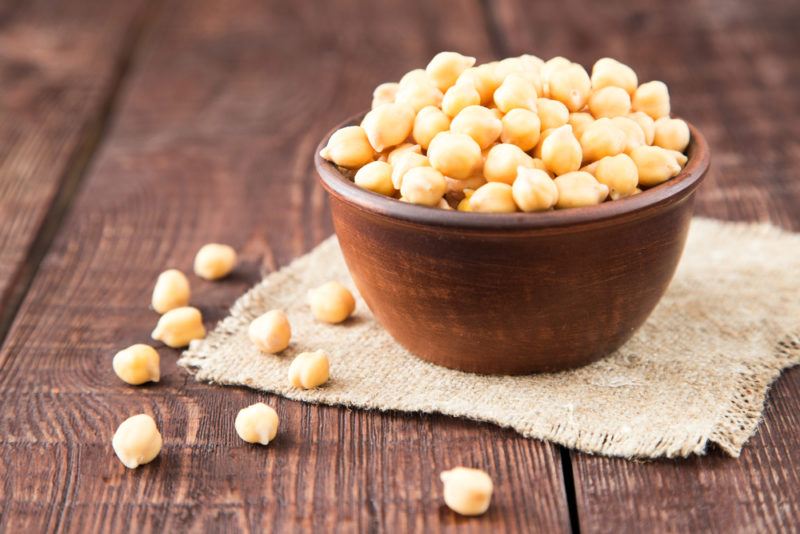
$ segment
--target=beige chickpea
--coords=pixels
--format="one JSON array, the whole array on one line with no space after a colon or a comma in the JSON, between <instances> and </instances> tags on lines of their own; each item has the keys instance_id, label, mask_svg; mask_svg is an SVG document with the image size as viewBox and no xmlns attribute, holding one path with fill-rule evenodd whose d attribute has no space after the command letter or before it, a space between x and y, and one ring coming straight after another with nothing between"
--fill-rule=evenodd
<instances>
[{"instance_id":1,"label":"beige chickpea","mask_svg":"<svg viewBox=\"0 0 800 534\"><path fill-rule=\"evenodd\" d=\"M434 56L426 67L426 71L429 77L440 91L444 92L454 85L456 81L463 71L473 66L476 62L476 58L462 55L458 53L445 51L439 53Z\"/></svg>"},{"instance_id":2,"label":"beige chickpea","mask_svg":"<svg viewBox=\"0 0 800 534\"><path fill-rule=\"evenodd\" d=\"M541 129L541 123L537 114L527 109L518 108L510 110L502 119L502 130L500 138L503 143L510 143L516 145L525 151L531 150L535 147L539 140Z\"/></svg>"},{"instance_id":3,"label":"beige chickpea","mask_svg":"<svg viewBox=\"0 0 800 534\"><path fill-rule=\"evenodd\" d=\"M573 62L572 64L557 69L551 73L548 80L549 98L560 101L567 107L570 112L580 111L586 104L591 92L591 82L588 74L582 66Z\"/></svg>"},{"instance_id":4,"label":"beige chickpea","mask_svg":"<svg viewBox=\"0 0 800 534\"><path fill-rule=\"evenodd\" d=\"M523 211L528 212L541 211L549 209L555 206L558 200L558 190L553 180L548 173L540 169L530 168L520 166L517 172L517 176L512 185L512 196L517 206Z\"/></svg>"},{"instance_id":5,"label":"beige chickpea","mask_svg":"<svg viewBox=\"0 0 800 534\"><path fill-rule=\"evenodd\" d=\"M129 469L134 469L155 459L162 447L162 437L153 418L146 414L140 414L131 417L122 422L117 429L112 439L112 446L119 460Z\"/></svg>"},{"instance_id":6,"label":"beige chickpea","mask_svg":"<svg viewBox=\"0 0 800 534\"><path fill-rule=\"evenodd\" d=\"M611 119L612 123L624 133L626 137L626 143L623 152L628 153L636 147L646 144L646 140L644 132L637 122L628 116L618 116Z\"/></svg>"},{"instance_id":7,"label":"beige chickpea","mask_svg":"<svg viewBox=\"0 0 800 534\"><path fill-rule=\"evenodd\" d=\"M436 134L444 131L448 131L450 127L450 118L440 109L434 106L428 106L419 111L413 123L412 137L417 144L423 149L427 150L430 142Z\"/></svg>"},{"instance_id":8,"label":"beige chickpea","mask_svg":"<svg viewBox=\"0 0 800 534\"><path fill-rule=\"evenodd\" d=\"M675 119L667 117L662 117L655 121L655 126L654 145L667 149L683 152L689 144L690 138L690 131L686 122L680 119Z\"/></svg>"},{"instance_id":9,"label":"beige chickpea","mask_svg":"<svg viewBox=\"0 0 800 534\"><path fill-rule=\"evenodd\" d=\"M401 189L403 177L410 169L418 167L430 167L430 162L428 157L419 153L411 151L408 152L400 156L395 162L392 168L391 180L394 189L399 190Z\"/></svg>"},{"instance_id":10,"label":"beige chickpea","mask_svg":"<svg viewBox=\"0 0 800 534\"><path fill-rule=\"evenodd\" d=\"M677 175L681 171L681 166L670 151L656 146L645 146L636 147L630 155L637 167L639 178L639 184L646 187L657 185Z\"/></svg>"},{"instance_id":11,"label":"beige chickpea","mask_svg":"<svg viewBox=\"0 0 800 534\"><path fill-rule=\"evenodd\" d=\"M688 156L680 151L667 149L669 153L673 155L680 166L684 167L688 161Z\"/></svg>"},{"instance_id":12,"label":"beige chickpea","mask_svg":"<svg viewBox=\"0 0 800 534\"><path fill-rule=\"evenodd\" d=\"M234 424L236 432L241 439L246 442L256 444L267 445L274 440L277 434L279 425L279 418L277 412L272 408L264 403L259 402L242 409L237 414Z\"/></svg>"},{"instance_id":13,"label":"beige chickpea","mask_svg":"<svg viewBox=\"0 0 800 534\"><path fill-rule=\"evenodd\" d=\"M200 248L195 257L193 265L193 269L196 275L207 280L216 280L224 277L231 273L236 265L238 260L236 251L228 245L213 243L209 243Z\"/></svg>"},{"instance_id":14,"label":"beige chickpea","mask_svg":"<svg viewBox=\"0 0 800 534\"><path fill-rule=\"evenodd\" d=\"M572 133L572 127L568 124L555 129L546 137L542 144L541 158L548 170L558 175L564 174L569 172L576 171L580 168L583 157L581 145Z\"/></svg>"},{"instance_id":15,"label":"beige chickpea","mask_svg":"<svg viewBox=\"0 0 800 534\"><path fill-rule=\"evenodd\" d=\"M493 483L488 474L482 470L463 467L458 467L441 473L440 478L443 483L443 495L446 505L452 510L459 514L466 516L475 516L483 514L490 506L493 490Z\"/></svg>"},{"instance_id":16,"label":"beige chickpea","mask_svg":"<svg viewBox=\"0 0 800 534\"><path fill-rule=\"evenodd\" d=\"M367 113L361 124L374 151L380 152L390 147L403 143L411 134L415 118L415 111L410 106L398 103L389 103L378 106Z\"/></svg>"},{"instance_id":17,"label":"beige chickpea","mask_svg":"<svg viewBox=\"0 0 800 534\"><path fill-rule=\"evenodd\" d=\"M475 176L475 177L462 180L458 180L445 177L446 185L446 193L463 193L464 190L469 189L475 189L488 182L484 176Z\"/></svg>"},{"instance_id":18,"label":"beige chickpea","mask_svg":"<svg viewBox=\"0 0 800 534\"><path fill-rule=\"evenodd\" d=\"M143 344L135 344L115 354L112 364L113 370L118 377L125 382L132 385L139 385L148 382L159 382L160 378L160 358L158 353L153 347Z\"/></svg>"},{"instance_id":19,"label":"beige chickpea","mask_svg":"<svg viewBox=\"0 0 800 534\"><path fill-rule=\"evenodd\" d=\"M533 155L535 159L541 159L542 155L542 149L545 139L555 131L558 129L556 128L550 128L542 131L540 135L539 140L535 148L534 147Z\"/></svg>"},{"instance_id":20,"label":"beige chickpea","mask_svg":"<svg viewBox=\"0 0 800 534\"><path fill-rule=\"evenodd\" d=\"M534 85L522 75L513 73L508 75L494 93L494 102L499 110L505 113L518 108L536 111L537 94Z\"/></svg>"},{"instance_id":21,"label":"beige chickpea","mask_svg":"<svg viewBox=\"0 0 800 534\"><path fill-rule=\"evenodd\" d=\"M633 94L638 85L638 78L635 72L628 66L612 58L605 57L596 61L593 67L591 76L592 88L596 90L611 86L621 88L626 91L629 95Z\"/></svg>"},{"instance_id":22,"label":"beige chickpea","mask_svg":"<svg viewBox=\"0 0 800 534\"><path fill-rule=\"evenodd\" d=\"M340 129L330 136L327 146L320 151L321 157L342 167L353 169L357 169L375 159L375 152L367 137L366 133L361 126L349 126Z\"/></svg>"},{"instance_id":23,"label":"beige chickpea","mask_svg":"<svg viewBox=\"0 0 800 534\"><path fill-rule=\"evenodd\" d=\"M158 313L162 314L172 309L188 305L190 298L190 286L187 277L180 271L176 269L170 269L161 273L158 277L152 293L151 304L153 309Z\"/></svg>"},{"instance_id":24,"label":"beige chickpea","mask_svg":"<svg viewBox=\"0 0 800 534\"><path fill-rule=\"evenodd\" d=\"M611 191L609 194L609 198L613 200L619 200L623 198L627 198L629 196L633 196L638 194L642 192L642 190L638 187L634 189L634 190L631 194L627 195L624 196L619 193L615 191Z\"/></svg>"},{"instance_id":25,"label":"beige chickpea","mask_svg":"<svg viewBox=\"0 0 800 534\"><path fill-rule=\"evenodd\" d=\"M585 128L580 139L580 143L583 153L584 161L590 162L595 161L607 156L612 156L623 152L626 146L627 138L624 132L620 129L608 118L600 118Z\"/></svg>"},{"instance_id":26,"label":"beige chickpea","mask_svg":"<svg viewBox=\"0 0 800 534\"><path fill-rule=\"evenodd\" d=\"M464 190L464 197L458 204L456 209L459 211L468 212L473 211L470 205L470 199L474 193L474 190Z\"/></svg>"},{"instance_id":27,"label":"beige chickpea","mask_svg":"<svg viewBox=\"0 0 800 534\"><path fill-rule=\"evenodd\" d=\"M492 100L494 92L500 85L496 70L496 64L487 63L476 67L469 68L463 71L456 82L456 85L467 83L476 89L480 97L480 104L484 105L488 105Z\"/></svg>"},{"instance_id":28,"label":"beige chickpea","mask_svg":"<svg viewBox=\"0 0 800 534\"><path fill-rule=\"evenodd\" d=\"M282 310L275 309L267 312L254 319L249 325L248 330L248 338L260 351L271 354L279 353L288 347L291 339L291 327L288 319L286 315Z\"/></svg>"},{"instance_id":29,"label":"beige chickpea","mask_svg":"<svg viewBox=\"0 0 800 534\"><path fill-rule=\"evenodd\" d=\"M410 78L405 82L401 81L395 97L395 103L410 106L416 114L423 108L429 106L440 106L443 98L443 93L428 79L418 76Z\"/></svg>"},{"instance_id":30,"label":"beige chickpea","mask_svg":"<svg viewBox=\"0 0 800 534\"><path fill-rule=\"evenodd\" d=\"M645 139L645 144L652 145L654 141L655 129L655 121L650 116L645 113L640 111L636 111L629 114L626 116L638 124L644 133Z\"/></svg>"},{"instance_id":31,"label":"beige chickpea","mask_svg":"<svg viewBox=\"0 0 800 534\"><path fill-rule=\"evenodd\" d=\"M593 90L588 101L588 106L591 113L595 118L623 116L630 112L631 104L630 95L624 89L614 86L609 86L599 89Z\"/></svg>"},{"instance_id":32,"label":"beige chickpea","mask_svg":"<svg viewBox=\"0 0 800 534\"><path fill-rule=\"evenodd\" d=\"M502 182L511 185L517 177L517 167L524 167L533 168L533 158L517 146L513 144L500 143L491 148L485 161L483 169L483 174L487 181L492 182Z\"/></svg>"},{"instance_id":33,"label":"beige chickpea","mask_svg":"<svg viewBox=\"0 0 800 534\"><path fill-rule=\"evenodd\" d=\"M517 211L517 207L513 199L512 188L510 184L499 182L490 182L475 190L469 197L469 211L491 213L509 213Z\"/></svg>"},{"instance_id":34,"label":"beige chickpea","mask_svg":"<svg viewBox=\"0 0 800 534\"><path fill-rule=\"evenodd\" d=\"M539 98L537 101L537 112L540 119L542 131L559 127L568 123L569 117L569 110L564 104L556 100L545 98Z\"/></svg>"},{"instance_id":35,"label":"beige chickpea","mask_svg":"<svg viewBox=\"0 0 800 534\"><path fill-rule=\"evenodd\" d=\"M388 163L381 161L373 161L364 166L357 171L354 178L354 183L360 187L383 195L389 196L393 195L395 190L393 186L392 177L393 166Z\"/></svg>"},{"instance_id":36,"label":"beige chickpea","mask_svg":"<svg viewBox=\"0 0 800 534\"><path fill-rule=\"evenodd\" d=\"M615 193L618 197L623 197L632 195L638 183L638 170L634 161L627 154L619 154L614 156L607 156L596 162L597 166L593 174L597 181L608 186L611 193Z\"/></svg>"},{"instance_id":37,"label":"beige chickpea","mask_svg":"<svg viewBox=\"0 0 800 534\"><path fill-rule=\"evenodd\" d=\"M308 292L308 298L309 303L312 313L317 320L328 323L333 324L341 323L351 316L355 309L355 300L352 294L348 289L338 282L334 281L330 281Z\"/></svg>"},{"instance_id":38,"label":"beige chickpea","mask_svg":"<svg viewBox=\"0 0 800 534\"><path fill-rule=\"evenodd\" d=\"M415 167L406 172L403 176L400 192L403 197L410 203L428 206L436 206L445 194L446 190L446 183L443 175L437 170L431 167Z\"/></svg>"},{"instance_id":39,"label":"beige chickpea","mask_svg":"<svg viewBox=\"0 0 800 534\"><path fill-rule=\"evenodd\" d=\"M394 103L395 97L400 85L397 83L383 83L376 87L376 88L373 92L373 96L371 108L373 109L383 104L390 103Z\"/></svg>"},{"instance_id":40,"label":"beige chickpea","mask_svg":"<svg viewBox=\"0 0 800 534\"><path fill-rule=\"evenodd\" d=\"M605 185L597 181L595 177L586 172L580 171L576 171L567 173L557 177L554 181L558 191L558 200L556 206L558 208L570 208L588 206L599 204L605 200L609 192L609 188Z\"/></svg>"},{"instance_id":41,"label":"beige chickpea","mask_svg":"<svg viewBox=\"0 0 800 534\"><path fill-rule=\"evenodd\" d=\"M540 70L540 73L542 77L543 85L543 90L539 95L550 98L549 82L552 76L556 71L570 66L573 63L560 55L555 57L551 58L545 62Z\"/></svg>"},{"instance_id":42,"label":"beige chickpea","mask_svg":"<svg viewBox=\"0 0 800 534\"><path fill-rule=\"evenodd\" d=\"M488 108L481 106L468 106L456 115L451 122L450 129L452 133L469 135L477 142L481 149L487 148L499 138L502 131L502 121Z\"/></svg>"},{"instance_id":43,"label":"beige chickpea","mask_svg":"<svg viewBox=\"0 0 800 534\"><path fill-rule=\"evenodd\" d=\"M670 98L667 85L660 81L652 81L643 84L638 87L633 95L632 102L632 109L635 111L642 111L654 119L668 116L670 112Z\"/></svg>"},{"instance_id":44,"label":"beige chickpea","mask_svg":"<svg viewBox=\"0 0 800 534\"><path fill-rule=\"evenodd\" d=\"M417 68L419 69L414 69L404 74L400 79L398 83L399 87L412 85L423 84L434 85L433 80L429 76L426 70Z\"/></svg>"},{"instance_id":45,"label":"beige chickpea","mask_svg":"<svg viewBox=\"0 0 800 534\"><path fill-rule=\"evenodd\" d=\"M497 63L494 70L496 78L501 84L506 80L509 75L514 74L520 76L532 85L537 95L541 95L543 84L541 70L544 63L541 59L530 55L522 55L522 56L503 59Z\"/></svg>"},{"instance_id":46,"label":"beige chickpea","mask_svg":"<svg viewBox=\"0 0 800 534\"><path fill-rule=\"evenodd\" d=\"M465 82L463 83L458 83L449 88L443 97L441 108L443 112L451 118L456 116L461 110L469 106L475 105L479 105L481 101L480 95L471 82Z\"/></svg>"},{"instance_id":47,"label":"beige chickpea","mask_svg":"<svg viewBox=\"0 0 800 534\"><path fill-rule=\"evenodd\" d=\"M449 132L443 132L436 135L429 145L427 155L432 166L446 176L456 179L465 179L473 177L476 170L482 168L483 162L480 145L469 135Z\"/></svg>"},{"instance_id":48,"label":"beige chickpea","mask_svg":"<svg viewBox=\"0 0 800 534\"><path fill-rule=\"evenodd\" d=\"M199 310L193 307L187 306L171 310L162 315L151 335L152 339L159 341L172 348L180 348L189 345L190 341L197 339L201 339L205 337L206 331L202 321L202 316Z\"/></svg>"},{"instance_id":49,"label":"beige chickpea","mask_svg":"<svg viewBox=\"0 0 800 534\"><path fill-rule=\"evenodd\" d=\"M573 133L578 140L587 126L596 120L589 112L574 112L569 114L568 123L573 129Z\"/></svg>"},{"instance_id":50,"label":"beige chickpea","mask_svg":"<svg viewBox=\"0 0 800 534\"><path fill-rule=\"evenodd\" d=\"M306 389L311 389L320 386L329 380L330 366L329 356L323 350L319 350L312 352L305 352L298 355L291 363L288 374L289 382L292 387Z\"/></svg>"},{"instance_id":51,"label":"beige chickpea","mask_svg":"<svg viewBox=\"0 0 800 534\"><path fill-rule=\"evenodd\" d=\"M422 154L421 148L418 144L408 143L404 143L393 148L386 153L386 162L393 166L396 165L398 159L410 152L413 152L418 154Z\"/></svg>"}]
</instances>

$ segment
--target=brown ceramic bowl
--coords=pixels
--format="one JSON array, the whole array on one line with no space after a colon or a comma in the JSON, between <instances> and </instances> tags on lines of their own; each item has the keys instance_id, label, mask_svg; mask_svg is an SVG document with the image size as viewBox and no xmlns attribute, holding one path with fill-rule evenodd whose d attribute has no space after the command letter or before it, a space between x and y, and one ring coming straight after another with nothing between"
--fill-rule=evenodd
<instances>
[{"instance_id":1,"label":"brown ceramic bowl","mask_svg":"<svg viewBox=\"0 0 800 534\"><path fill-rule=\"evenodd\" d=\"M421 358L446 367L486 374L522 374L566 369L591 363L621 346L642 325L665 292L681 256L692 216L695 191L709 167L710 153L704 137L692 126L688 163L679 176L632 197L589 207L535 213L491 214L443 210L404 203L359 188L319 154L333 129L318 147L315 164L330 200L334 226L346 261L357 288L379 322L401 344ZM361 114L336 127L359 123Z\"/></svg>"}]
</instances>

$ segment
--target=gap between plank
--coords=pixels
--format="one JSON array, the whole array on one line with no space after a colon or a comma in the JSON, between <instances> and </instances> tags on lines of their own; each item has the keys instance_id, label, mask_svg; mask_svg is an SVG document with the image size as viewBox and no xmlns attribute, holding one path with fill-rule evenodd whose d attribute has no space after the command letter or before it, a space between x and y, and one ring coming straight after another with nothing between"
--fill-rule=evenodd
<instances>
[{"instance_id":1,"label":"gap between plank","mask_svg":"<svg viewBox=\"0 0 800 534\"><path fill-rule=\"evenodd\" d=\"M100 146L115 113L124 81L131 68L135 55L146 29L151 26L156 14L156 0L150 0L141 7L141 13L134 17L124 36L118 57L113 69L107 94L102 102L98 113L84 127L76 147L69 159L50 205L8 292L7 303L0 311L0 348L2 347L25 297L30 288L42 262L70 208Z\"/></svg>"},{"instance_id":2,"label":"gap between plank","mask_svg":"<svg viewBox=\"0 0 800 534\"><path fill-rule=\"evenodd\" d=\"M564 482L564 489L568 507L571 530L573 534L580 534L580 529L578 508L573 469L571 459L571 453L569 449L562 446L558 446L562 468L562 474Z\"/></svg>"}]
</instances>

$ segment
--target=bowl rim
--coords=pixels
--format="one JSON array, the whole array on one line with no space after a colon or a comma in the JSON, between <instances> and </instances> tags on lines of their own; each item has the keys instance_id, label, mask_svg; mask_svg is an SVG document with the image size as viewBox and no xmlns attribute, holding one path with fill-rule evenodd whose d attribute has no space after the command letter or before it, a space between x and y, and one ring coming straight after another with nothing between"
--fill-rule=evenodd
<instances>
[{"instance_id":1,"label":"bowl rim","mask_svg":"<svg viewBox=\"0 0 800 534\"><path fill-rule=\"evenodd\" d=\"M592 206L537 212L493 213L467 212L410 204L359 187L339 170L337 166L321 157L320 153L333 133L343 127L360 123L366 112L361 112L346 119L326 133L315 152L314 163L324 188L338 199L360 209L394 219L429 226L469 229L503 230L510 229L542 229L576 225L613 220L651 208L665 206L681 200L693 191L702 180L710 164L710 150L705 138L696 127L687 121L692 136L687 150L688 162L678 175L637 195Z\"/></svg>"}]
</instances>

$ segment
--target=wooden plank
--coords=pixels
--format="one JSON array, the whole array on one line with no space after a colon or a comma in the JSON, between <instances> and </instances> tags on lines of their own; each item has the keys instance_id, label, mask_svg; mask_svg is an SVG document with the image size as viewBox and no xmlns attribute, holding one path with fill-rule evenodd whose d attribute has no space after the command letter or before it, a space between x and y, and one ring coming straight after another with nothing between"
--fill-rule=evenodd
<instances>
[{"instance_id":1,"label":"wooden plank","mask_svg":"<svg viewBox=\"0 0 800 534\"><path fill-rule=\"evenodd\" d=\"M109 2L100 0L52 2L38 1L8 3L0 9L0 189L0 340L73 194L93 151L110 110L117 87L146 14L145 1Z\"/></svg>"},{"instance_id":2,"label":"wooden plank","mask_svg":"<svg viewBox=\"0 0 800 534\"><path fill-rule=\"evenodd\" d=\"M246 390L197 384L174 364L177 351L161 349L163 380L157 385L132 389L116 380L110 368L110 358L118 348L147 340L157 316L146 308L157 272L171 265L189 271L194 252L206 241L228 242L241 251L241 265L230 279L215 284L193 278L193 302L201 307L211 327L238 295L267 272L301 254L332 232L326 201L313 173L312 154L320 135L342 118L366 106L373 86L423 64L436 51L449 47L481 55L488 47L479 5L467 0L450 7L420 0L318 2L178 0L165 4L130 78L119 117L50 252L46 256L0 353L0 476L5 482L0 507L0 530L241 530L390 531L528 531L532 525L552 533L570 530L558 448L489 426L435 416L374 413L305 405ZM458 518L442 505L439 471L461 463L482 466L492 473L497 485L493 508L485 518ZM109 439L122 418L141 411L154 414L164 434L166 446L156 463L127 472L112 455ZM236 438L232 422L237 410L261 398L277 408L282 420L281 437L267 448L248 446Z\"/></svg>"},{"instance_id":3,"label":"wooden plank","mask_svg":"<svg viewBox=\"0 0 800 534\"><path fill-rule=\"evenodd\" d=\"M695 123L706 135L713 150L711 171L697 198L697 213L722 219L768 221L789 229L800 230L800 150L794 140L800 138L800 126L794 118L800 113L800 100L791 88L800 80L800 66L794 54L800 45L796 29L800 21L800 6L796 2L773 0L756 4L740 0L722 5L692 1L677 3L631 1L604 3L602 9L590 9L586 3L573 0L539 2L534 10L525 10L518 0L499 0L492 5L499 35L507 37L505 45L513 53L529 52L546 57L565 55L590 67L594 59L607 55L618 58L636 68L641 80L660 79L669 84L675 113ZM800 435L797 429L800 404L800 369L787 372L772 390L763 424L738 461L713 450L707 457L671 461L639 462L571 454L579 527L582 532L666 531L671 532L777 532L797 529L800 515Z\"/></svg>"}]
</instances>

